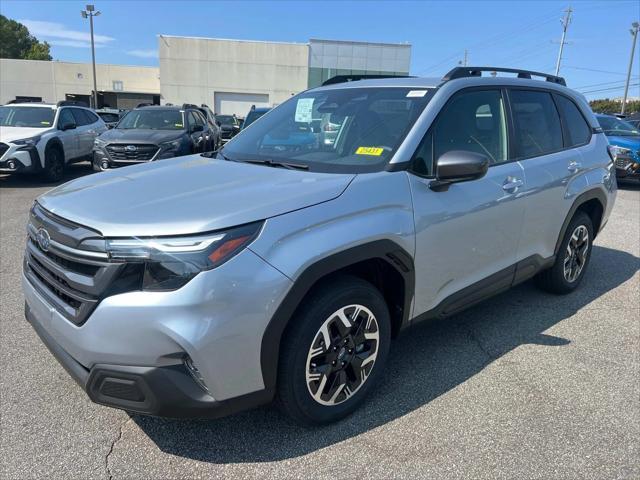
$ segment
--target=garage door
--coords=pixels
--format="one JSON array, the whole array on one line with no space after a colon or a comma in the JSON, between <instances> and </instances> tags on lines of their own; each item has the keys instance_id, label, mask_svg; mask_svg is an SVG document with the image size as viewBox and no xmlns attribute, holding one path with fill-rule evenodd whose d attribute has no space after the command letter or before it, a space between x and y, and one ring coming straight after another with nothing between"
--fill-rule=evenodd
<instances>
[{"instance_id":1,"label":"garage door","mask_svg":"<svg viewBox=\"0 0 640 480\"><path fill-rule=\"evenodd\" d=\"M230 92L215 92L214 97L215 113L224 114L234 114L240 117L245 117L253 104L258 107L269 107L269 94L238 93Z\"/></svg>"}]
</instances>

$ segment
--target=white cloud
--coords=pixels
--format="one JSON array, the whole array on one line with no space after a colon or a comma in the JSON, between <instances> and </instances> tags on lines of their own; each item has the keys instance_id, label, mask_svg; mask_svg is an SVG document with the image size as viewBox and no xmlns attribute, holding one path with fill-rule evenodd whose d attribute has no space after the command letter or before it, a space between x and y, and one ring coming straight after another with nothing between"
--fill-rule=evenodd
<instances>
[{"instance_id":1,"label":"white cloud","mask_svg":"<svg viewBox=\"0 0 640 480\"><path fill-rule=\"evenodd\" d=\"M54 45L82 48L86 47L90 45L90 36L89 32L68 29L63 24L52 22L23 19L18 21L27 27L31 34L35 36L39 39L43 39ZM105 35L94 35L94 41L97 47L102 46L116 39Z\"/></svg>"},{"instance_id":2,"label":"white cloud","mask_svg":"<svg viewBox=\"0 0 640 480\"><path fill-rule=\"evenodd\" d=\"M135 50L130 50L125 52L126 54L137 57L144 58L157 58L158 56L158 51L155 49L133 49Z\"/></svg>"}]
</instances>

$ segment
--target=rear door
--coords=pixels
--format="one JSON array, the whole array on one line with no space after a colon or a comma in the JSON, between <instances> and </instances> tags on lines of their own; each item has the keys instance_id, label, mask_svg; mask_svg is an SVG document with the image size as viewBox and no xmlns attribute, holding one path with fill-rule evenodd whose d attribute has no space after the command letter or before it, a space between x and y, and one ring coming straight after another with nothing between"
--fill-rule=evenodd
<instances>
[{"instance_id":1,"label":"rear door","mask_svg":"<svg viewBox=\"0 0 640 480\"><path fill-rule=\"evenodd\" d=\"M519 194L523 186L523 171L520 165L509 158L506 100L504 92L500 88L490 89L471 89L456 93L443 108L423 139L414 156L413 166L409 178L412 192L416 231L415 269L416 273L415 314L419 315L434 308L445 300L453 302L446 313L452 313L463 304L509 287L512 282L518 242L520 238L525 207ZM435 165L442 154L453 150L469 151L486 155L490 161L488 172L484 177L473 181L454 183L445 191L434 191L428 186L434 178ZM465 290L461 303L453 301L452 295Z\"/></svg>"},{"instance_id":2,"label":"rear door","mask_svg":"<svg viewBox=\"0 0 640 480\"><path fill-rule=\"evenodd\" d=\"M522 239L518 252L519 258L540 257L545 259L551 257L554 253L557 240L571 203L566 201L566 193L572 189L572 182L580 176L584 169L582 156L578 147L589 142L591 135L591 130L585 122L582 132L577 123L572 140L568 131L563 135L562 123L559 107L568 112L564 122L577 122L576 114L581 117L579 112L570 112L573 105L568 105L564 102L557 104L552 93L543 89L528 89L510 88L509 95L514 126L514 138L515 154L524 170L526 190L521 193L527 200L527 204Z\"/></svg>"}]
</instances>

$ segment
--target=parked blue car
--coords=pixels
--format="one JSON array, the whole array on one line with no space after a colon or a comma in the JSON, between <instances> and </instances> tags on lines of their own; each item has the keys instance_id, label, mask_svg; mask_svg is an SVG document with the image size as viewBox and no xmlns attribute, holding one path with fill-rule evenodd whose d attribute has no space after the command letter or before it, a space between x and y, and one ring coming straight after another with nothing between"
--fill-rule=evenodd
<instances>
[{"instance_id":1,"label":"parked blue car","mask_svg":"<svg viewBox=\"0 0 640 480\"><path fill-rule=\"evenodd\" d=\"M631 124L623 120L612 115L605 115L601 114L596 117L606 136L610 144L615 147L612 151L616 168L616 174L617 178L640 179L640 131Z\"/></svg>"}]
</instances>

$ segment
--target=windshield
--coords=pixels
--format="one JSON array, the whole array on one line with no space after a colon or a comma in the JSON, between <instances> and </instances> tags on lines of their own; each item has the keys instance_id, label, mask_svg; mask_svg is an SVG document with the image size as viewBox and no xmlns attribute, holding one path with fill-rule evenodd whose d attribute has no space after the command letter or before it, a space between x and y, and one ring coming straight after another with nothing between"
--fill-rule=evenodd
<instances>
[{"instance_id":1,"label":"windshield","mask_svg":"<svg viewBox=\"0 0 640 480\"><path fill-rule=\"evenodd\" d=\"M600 116L596 118L603 129L606 136L640 136L640 131L629 123L615 117L610 117Z\"/></svg>"},{"instance_id":2,"label":"windshield","mask_svg":"<svg viewBox=\"0 0 640 480\"><path fill-rule=\"evenodd\" d=\"M347 88L304 92L281 105L250 129L244 130L223 148L223 155L228 159L242 161L284 162L303 166L313 171L356 173L382 170L395 152L429 100L428 91L393 87L377 88Z\"/></svg>"},{"instance_id":3,"label":"windshield","mask_svg":"<svg viewBox=\"0 0 640 480\"><path fill-rule=\"evenodd\" d=\"M22 107L2 106L0 109L0 126L39 128L50 128L53 124L55 113L54 109L41 107Z\"/></svg>"},{"instance_id":4,"label":"windshield","mask_svg":"<svg viewBox=\"0 0 640 480\"><path fill-rule=\"evenodd\" d=\"M236 125L237 123L237 118L231 115L217 115L216 118L217 121L224 125Z\"/></svg>"},{"instance_id":5,"label":"windshield","mask_svg":"<svg viewBox=\"0 0 640 480\"><path fill-rule=\"evenodd\" d=\"M243 124L243 128L247 127L256 120L265 114L269 110L263 110L257 111L255 110L251 110L247 116Z\"/></svg>"},{"instance_id":6,"label":"windshield","mask_svg":"<svg viewBox=\"0 0 640 480\"><path fill-rule=\"evenodd\" d=\"M129 112L120 122L116 128L119 129L141 129L164 130L184 130L183 114L180 110L158 109L154 109L134 110Z\"/></svg>"}]
</instances>

